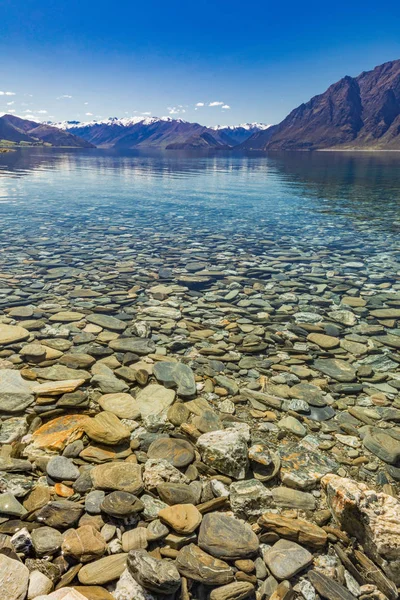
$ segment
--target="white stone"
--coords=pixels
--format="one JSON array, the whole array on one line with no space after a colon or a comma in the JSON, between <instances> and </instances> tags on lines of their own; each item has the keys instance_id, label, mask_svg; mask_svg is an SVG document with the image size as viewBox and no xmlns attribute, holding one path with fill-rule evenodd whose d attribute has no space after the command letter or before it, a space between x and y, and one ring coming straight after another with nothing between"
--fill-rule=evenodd
<instances>
[{"instance_id":1,"label":"white stone","mask_svg":"<svg viewBox=\"0 0 400 600\"><path fill-rule=\"evenodd\" d=\"M3 554L0 554L0 580L1 600L24 600L28 589L29 571L27 567L21 562L10 558Z\"/></svg>"},{"instance_id":2,"label":"white stone","mask_svg":"<svg viewBox=\"0 0 400 600\"><path fill-rule=\"evenodd\" d=\"M365 484L331 474L329 474L322 478L321 482L327 493L328 504L335 519L344 530L359 540L368 556L381 567L388 577L398 586L400 585L400 502L392 496L369 489Z\"/></svg>"},{"instance_id":3,"label":"white stone","mask_svg":"<svg viewBox=\"0 0 400 600\"><path fill-rule=\"evenodd\" d=\"M225 475L231 476L237 479L244 479L248 463L247 454L248 453L246 436L241 432L232 427L224 430L219 430L206 433L200 436L197 441L197 447L201 454L204 463Z\"/></svg>"},{"instance_id":4,"label":"white stone","mask_svg":"<svg viewBox=\"0 0 400 600\"><path fill-rule=\"evenodd\" d=\"M37 598L39 596L48 594L52 591L53 587L53 582L45 575L39 571L35 570L30 573L28 590L28 594L27 596L28 600L32 600Z\"/></svg>"},{"instance_id":5,"label":"white stone","mask_svg":"<svg viewBox=\"0 0 400 600\"><path fill-rule=\"evenodd\" d=\"M127 568L122 574L117 584L115 590L111 594L115 600L155 600L155 596L154 596L147 591L138 583L135 580L131 575Z\"/></svg>"}]
</instances>

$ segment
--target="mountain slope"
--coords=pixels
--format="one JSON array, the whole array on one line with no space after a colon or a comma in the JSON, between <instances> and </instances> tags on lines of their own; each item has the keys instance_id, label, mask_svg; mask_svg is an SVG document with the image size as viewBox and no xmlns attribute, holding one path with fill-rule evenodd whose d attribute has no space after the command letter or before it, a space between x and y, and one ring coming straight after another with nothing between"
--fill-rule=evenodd
<instances>
[{"instance_id":1,"label":"mountain slope","mask_svg":"<svg viewBox=\"0 0 400 600\"><path fill-rule=\"evenodd\" d=\"M354 78L347 76L331 86L322 94L314 97L308 102L295 109L278 125L266 131L255 134L242 144L240 148L255 150L311 150L333 148L353 148L400 149L400 59L379 66Z\"/></svg>"},{"instance_id":2,"label":"mountain slope","mask_svg":"<svg viewBox=\"0 0 400 600\"><path fill-rule=\"evenodd\" d=\"M165 149L186 150L209 149L228 149L232 146L230 144L226 144L218 138L219 136L212 134L207 130L200 133L195 134L187 139L183 142L175 142L168 145Z\"/></svg>"},{"instance_id":3,"label":"mountain slope","mask_svg":"<svg viewBox=\"0 0 400 600\"><path fill-rule=\"evenodd\" d=\"M24 142L32 144L44 143L60 147L89 148L93 148L92 144L84 140L69 132L60 130L53 126L24 119L11 115L5 115L0 118L0 140L19 143Z\"/></svg>"},{"instance_id":4,"label":"mountain slope","mask_svg":"<svg viewBox=\"0 0 400 600\"><path fill-rule=\"evenodd\" d=\"M57 124L58 127L77 135L99 147L126 149L174 149L214 147L233 147L240 141L247 138L260 127L267 127L262 125L254 124L235 127L219 127L209 128L196 123L190 123L181 119L149 117L134 117L121 119L111 118L103 121L83 123L71 122L65 122Z\"/></svg>"}]
</instances>

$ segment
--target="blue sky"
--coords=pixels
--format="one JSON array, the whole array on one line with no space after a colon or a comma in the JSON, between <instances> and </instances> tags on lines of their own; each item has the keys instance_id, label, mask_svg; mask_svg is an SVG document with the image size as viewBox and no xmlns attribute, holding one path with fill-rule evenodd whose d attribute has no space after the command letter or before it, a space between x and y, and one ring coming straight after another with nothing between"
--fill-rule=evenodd
<instances>
[{"instance_id":1,"label":"blue sky","mask_svg":"<svg viewBox=\"0 0 400 600\"><path fill-rule=\"evenodd\" d=\"M219 0L175 1L146 0L148 2L85 0L0 0L0 111L50 120L105 118L109 116L132 116L150 113L154 116L169 115L208 125L261 121L267 123L277 123L293 108L326 88L344 75L356 75L386 61L400 58L400 2L347 0L330 3L312 0L306 3L297 1Z\"/></svg>"}]
</instances>

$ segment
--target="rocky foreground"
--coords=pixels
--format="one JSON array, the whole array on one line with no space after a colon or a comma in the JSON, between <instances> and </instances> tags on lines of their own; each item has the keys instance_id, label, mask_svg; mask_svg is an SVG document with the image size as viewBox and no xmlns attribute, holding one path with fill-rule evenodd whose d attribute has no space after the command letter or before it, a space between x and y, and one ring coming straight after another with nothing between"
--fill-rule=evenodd
<instances>
[{"instance_id":1,"label":"rocky foreground","mask_svg":"<svg viewBox=\"0 0 400 600\"><path fill-rule=\"evenodd\" d=\"M6 249L0 275L0 583L2 600L150 600L154 599L267 600L353 600L395 600L400 586L400 504L398 494L400 475L400 264L394 257L368 255L360 244L355 255L324 248L291 250L289 244L258 241L258 254L246 247L246 239L236 239L236 246L214 234L203 243L176 248L148 237L142 250L110 228L106 242L76 248L70 230L60 246L67 250L63 261L45 237L34 248L26 241Z\"/></svg>"}]
</instances>

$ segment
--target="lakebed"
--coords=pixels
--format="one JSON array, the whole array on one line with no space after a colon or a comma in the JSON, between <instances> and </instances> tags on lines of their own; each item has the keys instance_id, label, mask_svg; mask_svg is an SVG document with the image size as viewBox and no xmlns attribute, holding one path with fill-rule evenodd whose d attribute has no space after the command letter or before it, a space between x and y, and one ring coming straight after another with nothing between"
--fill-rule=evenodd
<instances>
[{"instance_id":1,"label":"lakebed","mask_svg":"<svg viewBox=\"0 0 400 600\"><path fill-rule=\"evenodd\" d=\"M5 593L11 598L53 597L55 588L74 588L69 598L208 598L221 600L247 598L396 599L400 573L396 551L400 543L398 485L400 478L400 263L397 158L320 155L316 157L203 157L27 150L13 153L0 168L0 398L1 422L0 568L13 574Z\"/></svg>"}]
</instances>

